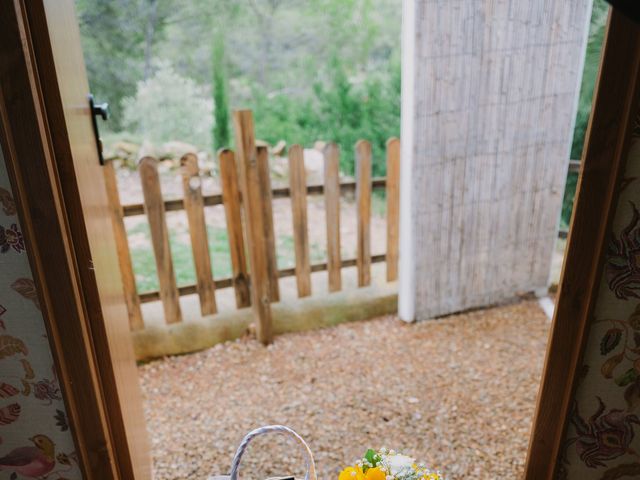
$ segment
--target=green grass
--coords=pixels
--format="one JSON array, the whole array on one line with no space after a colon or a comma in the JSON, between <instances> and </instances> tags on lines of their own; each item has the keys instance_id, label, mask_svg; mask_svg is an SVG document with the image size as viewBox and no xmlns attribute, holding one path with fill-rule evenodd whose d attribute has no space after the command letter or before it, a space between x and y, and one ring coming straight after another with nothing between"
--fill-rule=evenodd
<instances>
[{"instance_id":1,"label":"green grass","mask_svg":"<svg viewBox=\"0 0 640 480\"><path fill-rule=\"evenodd\" d=\"M149 243L149 246L131 248L131 253L137 288L140 293L157 290L159 288L153 251L150 245L150 235L148 223L142 223L127 231L129 235L142 234ZM194 284L196 282L194 262L190 243L181 242L178 238L178 232L169 231L170 244L177 284L179 286ZM231 276L231 263L228 245L228 238L226 229L208 226L209 248L214 278L223 278Z\"/></svg>"},{"instance_id":2,"label":"green grass","mask_svg":"<svg viewBox=\"0 0 640 480\"><path fill-rule=\"evenodd\" d=\"M279 235L277 241L277 245L276 249L277 257L277 263L279 269L295 267L295 249L293 236L289 235ZM310 260L313 265L313 263L324 262L326 259L326 249L321 245L312 242L309 247L310 253Z\"/></svg>"},{"instance_id":3,"label":"green grass","mask_svg":"<svg viewBox=\"0 0 640 480\"><path fill-rule=\"evenodd\" d=\"M137 289L139 293L159 290L156 266L153 251L151 247L149 225L145 221L128 230L128 236L142 235L146 241L148 245L131 248L131 254ZM194 262L190 243L185 243L179 240L179 236L184 236L186 232L169 231L169 238L177 285L182 286L195 284L196 280ZM207 226L210 256L215 279L227 278L232 275L228 238L226 229L218 227ZM279 235L277 239L276 253L278 268L289 268L295 265L294 241L292 235ZM325 249L313 242L310 246L311 262L325 261Z\"/></svg>"},{"instance_id":4,"label":"green grass","mask_svg":"<svg viewBox=\"0 0 640 480\"><path fill-rule=\"evenodd\" d=\"M386 190L381 190L377 189L372 191L372 214L375 216L386 217Z\"/></svg>"}]
</instances>

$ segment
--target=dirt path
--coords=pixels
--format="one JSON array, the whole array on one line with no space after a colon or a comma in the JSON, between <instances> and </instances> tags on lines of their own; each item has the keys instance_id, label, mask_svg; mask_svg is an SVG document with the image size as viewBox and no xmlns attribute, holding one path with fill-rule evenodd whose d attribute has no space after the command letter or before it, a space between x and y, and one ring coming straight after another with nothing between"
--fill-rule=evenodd
<instances>
[{"instance_id":1,"label":"dirt path","mask_svg":"<svg viewBox=\"0 0 640 480\"><path fill-rule=\"evenodd\" d=\"M392 317L341 325L330 329L280 336L268 349L249 339L221 345L204 352L149 363L140 368L157 480L204 479L212 473L227 473L231 458L244 433L257 426L274 423L288 424L306 438L315 454L320 479L335 479L340 468L362 454L367 447L388 447L401 450L445 471L451 480L467 478L518 478L523 470L531 420L541 371L549 324L534 300L408 326ZM257 440L248 451L242 479L262 480L272 474L295 474L303 478L303 456L285 440L277 437Z\"/></svg>"}]
</instances>

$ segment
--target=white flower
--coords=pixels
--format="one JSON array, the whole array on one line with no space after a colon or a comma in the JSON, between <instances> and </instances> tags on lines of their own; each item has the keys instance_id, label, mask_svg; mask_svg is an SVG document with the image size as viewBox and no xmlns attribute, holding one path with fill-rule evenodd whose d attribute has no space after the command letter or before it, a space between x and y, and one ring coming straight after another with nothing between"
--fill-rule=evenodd
<instances>
[{"instance_id":1,"label":"white flower","mask_svg":"<svg viewBox=\"0 0 640 480\"><path fill-rule=\"evenodd\" d=\"M412 469L415 459L408 456L400 454L392 455L387 457L387 464L390 472L392 476L397 476L402 473L406 473L407 469Z\"/></svg>"}]
</instances>

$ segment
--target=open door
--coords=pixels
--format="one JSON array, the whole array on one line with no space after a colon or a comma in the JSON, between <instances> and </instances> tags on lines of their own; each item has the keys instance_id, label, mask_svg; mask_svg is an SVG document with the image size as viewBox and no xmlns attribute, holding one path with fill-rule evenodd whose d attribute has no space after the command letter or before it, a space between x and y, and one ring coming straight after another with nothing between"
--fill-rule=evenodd
<instances>
[{"instance_id":1,"label":"open door","mask_svg":"<svg viewBox=\"0 0 640 480\"><path fill-rule=\"evenodd\" d=\"M576 418L576 394L578 385L583 382L590 366L583 362L591 329L595 322L598 305L605 299L608 288L602 288L606 262L615 238L612 227L619 199L630 181L638 178L625 173L627 165L636 160L629 160L633 136L637 137L640 106L640 26L615 8L610 14L586 140L563 268L530 442L525 476L526 480L549 480L557 478L577 478L575 470L570 477L560 475L560 462L569 446L565 441L568 427ZM603 474L594 470L589 478L631 478L638 471L628 468ZM607 390L597 390L592 387L591 393L595 398L604 397ZM614 300L606 300L609 305L627 300L623 295ZM628 457L636 461L635 452L630 447ZM613 377L602 367L602 377ZM618 455L620 462L629 460L623 456ZM637 185L630 185L627 190L637 189ZM598 347L598 354L605 354ZM623 410L615 410L620 416Z\"/></svg>"},{"instance_id":2,"label":"open door","mask_svg":"<svg viewBox=\"0 0 640 480\"><path fill-rule=\"evenodd\" d=\"M134 358L107 199L88 99L89 91L73 0L16 0L0 2L0 138L7 155L7 166L19 196L21 220L29 249L29 255L67 405L84 478L151 479L150 463L140 390Z\"/></svg>"}]
</instances>

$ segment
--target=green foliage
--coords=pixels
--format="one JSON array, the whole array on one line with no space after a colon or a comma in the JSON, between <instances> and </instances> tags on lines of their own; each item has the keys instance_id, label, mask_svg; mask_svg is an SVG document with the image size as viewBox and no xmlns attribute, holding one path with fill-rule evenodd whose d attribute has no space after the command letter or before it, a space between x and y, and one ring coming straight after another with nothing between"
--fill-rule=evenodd
<instances>
[{"instance_id":1,"label":"green foliage","mask_svg":"<svg viewBox=\"0 0 640 480\"><path fill-rule=\"evenodd\" d=\"M214 116L213 137L213 143L214 151L221 148L230 146L230 126L227 87L227 81L225 71L225 59L224 36L220 34L215 36L213 48L213 77L212 81L213 85Z\"/></svg>"},{"instance_id":2,"label":"green foliage","mask_svg":"<svg viewBox=\"0 0 640 480\"><path fill-rule=\"evenodd\" d=\"M315 140L334 141L341 146L341 169L344 173L354 174L354 147L357 140L366 139L372 142L374 175L383 175L385 170L384 145L389 137L400 135L400 60L399 37L400 31L399 4L398 0L382 0L375 2L375 9L371 0L311 0L299 4L304 7L288 8L296 2L284 0L279 2L278 15L269 16L278 29L271 29L274 45L282 41L284 45L278 48L272 45L278 56L262 44L256 46L273 65L267 79L257 75L247 83L250 95L242 97L242 103L254 109L257 137L272 144L282 139L291 144L296 142L310 147ZM270 15L268 8L261 8L261 15ZM237 84L236 92L243 92L242 85ZM300 25L297 31L290 29L292 25ZM291 32L289 37L277 32Z\"/></svg>"},{"instance_id":3,"label":"green foliage","mask_svg":"<svg viewBox=\"0 0 640 480\"><path fill-rule=\"evenodd\" d=\"M609 7L605 0L594 0L588 40L586 50L586 57L581 85L579 101L571 153L571 159L580 159L582 152L586 130L590 114L595 84L599 66L606 22Z\"/></svg>"},{"instance_id":4,"label":"green foliage","mask_svg":"<svg viewBox=\"0 0 640 480\"><path fill-rule=\"evenodd\" d=\"M346 173L353 174L355 165L354 145L360 139L371 141L373 153L373 175L384 175L386 171L385 154L385 145L388 138L399 135L400 125L400 61L391 62L390 74L377 76L372 73L368 75L358 83L352 81L348 78L345 66L335 57L331 63L329 80L326 84L317 83L314 90L318 103L318 118L320 138L337 142L342 149L341 168Z\"/></svg>"},{"instance_id":5,"label":"green foliage","mask_svg":"<svg viewBox=\"0 0 640 480\"><path fill-rule=\"evenodd\" d=\"M171 0L76 0L82 43L90 86L97 100L109 102L111 114L108 127L112 130L116 131L122 128L122 99L135 93L136 83L144 78L144 65L150 62L153 54L153 44L164 40L164 29L169 12Z\"/></svg>"},{"instance_id":6,"label":"green foliage","mask_svg":"<svg viewBox=\"0 0 640 480\"><path fill-rule=\"evenodd\" d=\"M571 150L571 159L581 159L586 131L590 115L595 84L600 62L601 52L609 6L605 0L594 0L587 44L585 62L582 79L574 132ZM577 182L577 174L570 174L567 179L564 195L561 217L561 228L567 228L570 221Z\"/></svg>"},{"instance_id":7,"label":"green foliage","mask_svg":"<svg viewBox=\"0 0 640 480\"><path fill-rule=\"evenodd\" d=\"M77 4L82 41L88 75L92 91L99 101L109 101L111 111L110 126L117 129L121 126L121 100L135 90L135 86L141 72L139 67L143 55L141 30L127 28L131 21L123 24L122 20L127 17L136 16L137 8L134 1L122 2L119 6L111 2L100 2L96 0L78 0Z\"/></svg>"},{"instance_id":8,"label":"green foliage","mask_svg":"<svg viewBox=\"0 0 640 480\"><path fill-rule=\"evenodd\" d=\"M259 88L254 88L253 93L254 97L251 106L254 112L254 118L257 138L273 144L284 138L289 144L297 143L305 145L309 145L318 139L315 132L316 124L312 107L311 99L289 95L286 90L267 94Z\"/></svg>"},{"instance_id":9,"label":"green foliage","mask_svg":"<svg viewBox=\"0 0 640 480\"><path fill-rule=\"evenodd\" d=\"M372 467L376 467L381 459L380 455L374 450L372 449L368 449L365 454L364 457L369 463Z\"/></svg>"},{"instance_id":10,"label":"green foliage","mask_svg":"<svg viewBox=\"0 0 640 480\"><path fill-rule=\"evenodd\" d=\"M400 0L253 0L249 1L215 0L76 0L91 87L98 99L110 102L113 114L109 126L117 133L124 128L134 128L127 137L155 137L155 141L168 138L193 142L192 132L184 127L190 118L193 128L199 130L203 123L210 125L206 142L196 141L202 147L228 145L229 108L251 108L255 113L257 136L273 143L283 139L290 143L312 144L316 140L337 141L343 148L342 169L353 172L353 150L355 141L361 137L373 141L375 174L384 172L383 146L388 136L399 134L399 103ZM214 98L215 122L177 111L172 99L176 92L169 87L166 107L148 99L142 101L139 82L153 79L153 65L171 65L176 73L199 88L199 102L207 103ZM123 118L126 97L127 119ZM188 90L189 102L196 100ZM225 50L234 54L224 56Z\"/></svg>"},{"instance_id":11,"label":"green foliage","mask_svg":"<svg viewBox=\"0 0 640 480\"><path fill-rule=\"evenodd\" d=\"M400 61L392 61L388 72L367 75L359 79L350 78L342 61L335 56L331 61L325 79L316 81L310 98L297 98L284 92L268 96L259 91L254 92L256 130L258 137L273 144L282 138L291 143L310 145L316 140L334 141L341 146L341 170L351 176L354 172L355 162L354 145L360 138L372 142L374 175L384 175L386 169L385 156L385 145L388 138L399 135L400 125Z\"/></svg>"},{"instance_id":12,"label":"green foliage","mask_svg":"<svg viewBox=\"0 0 640 480\"><path fill-rule=\"evenodd\" d=\"M570 222L576 190L578 174L574 173L569 173L566 182L561 215L560 228L564 230L568 228Z\"/></svg>"},{"instance_id":13,"label":"green foliage","mask_svg":"<svg viewBox=\"0 0 640 480\"><path fill-rule=\"evenodd\" d=\"M181 76L169 64L161 64L154 75L148 80L139 82L134 96L124 99L123 103L124 111L123 117L125 126L143 138L155 144L176 140L191 143L201 148L209 145L212 119L212 105L203 89L192 80Z\"/></svg>"}]
</instances>

